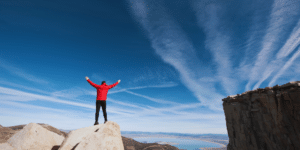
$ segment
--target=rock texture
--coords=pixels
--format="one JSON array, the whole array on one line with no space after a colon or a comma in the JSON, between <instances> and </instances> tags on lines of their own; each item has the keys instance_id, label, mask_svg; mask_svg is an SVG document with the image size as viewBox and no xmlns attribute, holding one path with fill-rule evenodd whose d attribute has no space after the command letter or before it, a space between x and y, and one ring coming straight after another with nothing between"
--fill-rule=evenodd
<instances>
[{"instance_id":1,"label":"rock texture","mask_svg":"<svg viewBox=\"0 0 300 150\"><path fill-rule=\"evenodd\" d=\"M44 128L41 126L35 123L30 123L27 125L21 130L8 139L6 143L0 145L0 147L7 147L4 149L8 149L8 148L16 150L27 150L25 149L36 150L48 149L50 150L54 147L61 144L64 139L64 137L57 134L49 131Z\"/></svg>"},{"instance_id":2,"label":"rock texture","mask_svg":"<svg viewBox=\"0 0 300 150\"><path fill-rule=\"evenodd\" d=\"M94 126L78 129L70 132L64 141L59 149L60 150L69 150L73 149L80 150L103 150L124 150L124 148L121 136L120 128L118 124L114 122L108 120L105 124L101 124Z\"/></svg>"},{"instance_id":3,"label":"rock texture","mask_svg":"<svg viewBox=\"0 0 300 150\"><path fill-rule=\"evenodd\" d=\"M225 114L229 139L228 150L300 150L300 81L295 82L290 82L281 86L268 87L264 89L259 89L242 93L241 95L229 96L223 99L223 107Z\"/></svg>"}]
</instances>

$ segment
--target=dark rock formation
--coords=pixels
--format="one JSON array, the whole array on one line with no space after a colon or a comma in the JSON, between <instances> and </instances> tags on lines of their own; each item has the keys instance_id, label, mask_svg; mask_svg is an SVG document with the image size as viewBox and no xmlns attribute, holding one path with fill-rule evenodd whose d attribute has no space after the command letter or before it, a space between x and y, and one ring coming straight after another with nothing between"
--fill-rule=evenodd
<instances>
[{"instance_id":1,"label":"dark rock formation","mask_svg":"<svg viewBox=\"0 0 300 150\"><path fill-rule=\"evenodd\" d=\"M228 150L300 150L300 81L296 82L290 82L281 86L268 87L264 89L259 89L242 93L241 95L229 96L223 99L223 107L225 114L229 139Z\"/></svg>"}]
</instances>

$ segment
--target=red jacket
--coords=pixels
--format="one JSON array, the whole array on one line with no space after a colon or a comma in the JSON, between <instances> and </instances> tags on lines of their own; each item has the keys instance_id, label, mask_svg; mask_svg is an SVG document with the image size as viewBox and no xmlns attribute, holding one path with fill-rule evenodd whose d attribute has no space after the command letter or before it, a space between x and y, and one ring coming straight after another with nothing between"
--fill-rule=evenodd
<instances>
[{"instance_id":1,"label":"red jacket","mask_svg":"<svg viewBox=\"0 0 300 150\"><path fill-rule=\"evenodd\" d=\"M108 90L112 88L118 84L118 82L115 83L111 85L107 85L106 83L101 84L103 85L98 85L92 82L88 79L87 81L94 87L97 89L97 96L96 100L100 100L104 101L108 98L107 97Z\"/></svg>"}]
</instances>

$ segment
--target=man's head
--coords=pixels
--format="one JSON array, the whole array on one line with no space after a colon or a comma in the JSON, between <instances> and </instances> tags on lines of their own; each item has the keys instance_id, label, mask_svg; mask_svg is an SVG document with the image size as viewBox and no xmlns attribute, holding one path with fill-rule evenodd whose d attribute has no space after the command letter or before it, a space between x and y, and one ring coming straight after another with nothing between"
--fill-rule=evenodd
<instances>
[{"instance_id":1,"label":"man's head","mask_svg":"<svg viewBox=\"0 0 300 150\"><path fill-rule=\"evenodd\" d=\"M104 81L102 81L102 84L107 83Z\"/></svg>"}]
</instances>

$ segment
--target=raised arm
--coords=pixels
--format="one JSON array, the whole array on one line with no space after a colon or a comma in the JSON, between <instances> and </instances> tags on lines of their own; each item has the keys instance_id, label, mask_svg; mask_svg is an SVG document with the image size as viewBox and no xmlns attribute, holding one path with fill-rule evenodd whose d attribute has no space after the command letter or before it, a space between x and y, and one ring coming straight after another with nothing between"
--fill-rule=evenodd
<instances>
[{"instance_id":1,"label":"raised arm","mask_svg":"<svg viewBox=\"0 0 300 150\"><path fill-rule=\"evenodd\" d=\"M99 85L96 84L91 81L90 81L88 77L85 77L89 84L90 83L93 87L97 88Z\"/></svg>"},{"instance_id":2,"label":"raised arm","mask_svg":"<svg viewBox=\"0 0 300 150\"><path fill-rule=\"evenodd\" d=\"M118 80L117 82L113 84L108 86L109 88L110 89L116 86L121 80Z\"/></svg>"}]
</instances>

